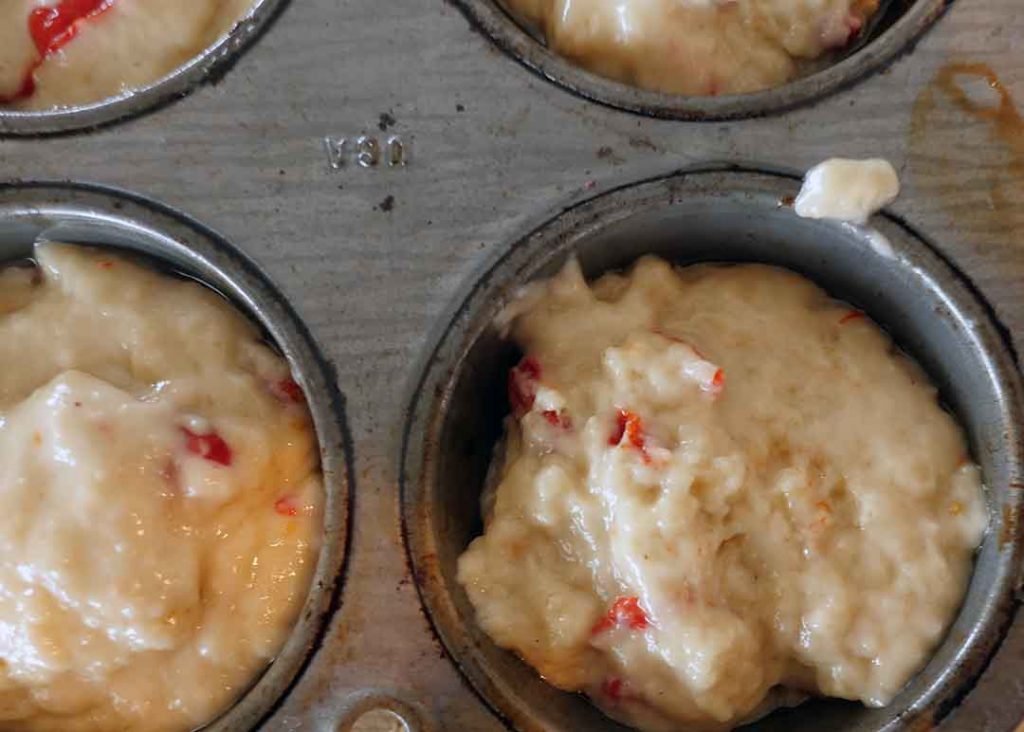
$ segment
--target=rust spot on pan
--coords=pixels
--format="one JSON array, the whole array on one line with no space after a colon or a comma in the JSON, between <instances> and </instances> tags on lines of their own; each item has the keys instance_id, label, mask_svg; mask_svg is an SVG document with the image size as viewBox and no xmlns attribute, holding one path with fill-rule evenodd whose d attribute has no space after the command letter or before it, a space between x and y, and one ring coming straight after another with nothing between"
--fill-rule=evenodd
<instances>
[{"instance_id":1,"label":"rust spot on pan","mask_svg":"<svg viewBox=\"0 0 1024 732\"><path fill-rule=\"evenodd\" d=\"M980 225L989 229L997 240L1016 241L1016 233L1024 222L1017 204L1016 192L1024 183L1024 120L1009 91L991 67L984 63L962 61L945 64L921 91L914 105L910 129L910 159L916 184L942 205L952 226L966 219L976 228ZM958 142L971 134L973 129L995 143L984 147L980 156L975 154L976 147L967 152Z\"/></svg>"},{"instance_id":2,"label":"rust spot on pan","mask_svg":"<svg viewBox=\"0 0 1024 732\"><path fill-rule=\"evenodd\" d=\"M976 118L989 121L996 136L1018 153L1024 153L1024 122L1009 92L989 65L982 63L951 63L940 69L935 78L934 84L958 108ZM981 82L992 91L994 104L974 98L969 95L965 82Z\"/></svg>"},{"instance_id":3,"label":"rust spot on pan","mask_svg":"<svg viewBox=\"0 0 1024 732\"><path fill-rule=\"evenodd\" d=\"M925 713L908 720L904 728L905 732L929 732L935 728L935 721L933 715L929 713Z\"/></svg>"},{"instance_id":4,"label":"rust spot on pan","mask_svg":"<svg viewBox=\"0 0 1024 732\"><path fill-rule=\"evenodd\" d=\"M1002 513L1002 526L999 539L1000 545L1000 549L1014 542L1017 532L1018 516L1016 511L1009 505L1004 505Z\"/></svg>"}]
</instances>

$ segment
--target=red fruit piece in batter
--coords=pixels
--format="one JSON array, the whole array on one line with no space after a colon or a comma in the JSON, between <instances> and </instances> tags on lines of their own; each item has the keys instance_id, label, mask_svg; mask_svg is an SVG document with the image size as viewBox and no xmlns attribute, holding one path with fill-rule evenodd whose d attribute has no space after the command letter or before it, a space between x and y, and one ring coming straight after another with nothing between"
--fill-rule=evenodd
<instances>
[{"instance_id":1,"label":"red fruit piece in batter","mask_svg":"<svg viewBox=\"0 0 1024 732\"><path fill-rule=\"evenodd\" d=\"M29 30L38 51L44 57L58 50L74 38L77 33L77 22L97 15L108 9L114 0L61 0L57 5L37 7L30 13L28 21Z\"/></svg>"},{"instance_id":2,"label":"red fruit piece in batter","mask_svg":"<svg viewBox=\"0 0 1024 732\"><path fill-rule=\"evenodd\" d=\"M181 427L181 431L186 437L186 447L188 451L210 461L226 466L231 465L233 457L232 449L219 435L214 432L202 435L193 432L185 427Z\"/></svg>"},{"instance_id":3,"label":"red fruit piece in batter","mask_svg":"<svg viewBox=\"0 0 1024 732\"><path fill-rule=\"evenodd\" d=\"M542 372L540 364L533 356L526 356L517 365L510 370L508 378L508 395L513 414L516 418L520 418L532 409L536 397L537 387Z\"/></svg>"},{"instance_id":4,"label":"red fruit piece in batter","mask_svg":"<svg viewBox=\"0 0 1024 732\"><path fill-rule=\"evenodd\" d=\"M839 324L842 325L861 319L865 317L865 313L855 310L851 310L839 319Z\"/></svg>"},{"instance_id":5,"label":"red fruit piece in batter","mask_svg":"<svg viewBox=\"0 0 1024 732\"><path fill-rule=\"evenodd\" d=\"M645 445L645 440L641 418L630 410L620 409L616 419L616 425L609 439L609 445L620 445L625 438L627 445L643 450Z\"/></svg>"},{"instance_id":6,"label":"red fruit piece in batter","mask_svg":"<svg viewBox=\"0 0 1024 732\"><path fill-rule=\"evenodd\" d=\"M288 517L293 517L298 515L298 509L291 496L285 496L280 498L275 502L274 507L275 511L280 515Z\"/></svg>"},{"instance_id":7,"label":"red fruit piece in batter","mask_svg":"<svg viewBox=\"0 0 1024 732\"><path fill-rule=\"evenodd\" d=\"M716 371L711 381L709 390L712 394L717 396L719 394L725 389L725 374L723 369L719 368Z\"/></svg>"},{"instance_id":8,"label":"red fruit piece in batter","mask_svg":"<svg viewBox=\"0 0 1024 732\"><path fill-rule=\"evenodd\" d=\"M546 410L541 413L547 422L553 426L568 430L572 428L572 423L571 419L565 410Z\"/></svg>"},{"instance_id":9,"label":"red fruit piece in batter","mask_svg":"<svg viewBox=\"0 0 1024 732\"><path fill-rule=\"evenodd\" d=\"M591 630L591 635L596 635L617 627L625 626L633 630L641 630L649 626L649 621L645 612L640 606L637 597L619 597L615 601L607 614L596 623Z\"/></svg>"},{"instance_id":10,"label":"red fruit piece in batter","mask_svg":"<svg viewBox=\"0 0 1024 732\"><path fill-rule=\"evenodd\" d=\"M33 96L36 87L34 77L35 71L46 57L63 47L77 35L77 22L97 16L112 6L114 0L62 0L57 5L34 8L28 16L28 30L40 57L30 65L26 71L21 87L11 96L0 96L0 103L10 103Z\"/></svg>"},{"instance_id":11,"label":"red fruit piece in batter","mask_svg":"<svg viewBox=\"0 0 1024 732\"><path fill-rule=\"evenodd\" d=\"M300 386L291 377L287 377L274 384L272 390L277 397L283 401L290 401L299 404L305 402L305 395Z\"/></svg>"},{"instance_id":12,"label":"red fruit piece in batter","mask_svg":"<svg viewBox=\"0 0 1024 732\"><path fill-rule=\"evenodd\" d=\"M617 677L611 677L606 679L602 682L601 689L602 695L613 701L620 701L622 698L622 694L624 683L622 679Z\"/></svg>"}]
</instances>

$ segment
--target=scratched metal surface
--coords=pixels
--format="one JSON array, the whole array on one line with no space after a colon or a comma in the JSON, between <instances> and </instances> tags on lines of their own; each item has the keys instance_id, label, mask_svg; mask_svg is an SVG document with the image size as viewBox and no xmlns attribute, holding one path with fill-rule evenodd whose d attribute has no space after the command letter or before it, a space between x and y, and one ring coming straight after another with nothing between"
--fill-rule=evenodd
<instances>
[{"instance_id":1,"label":"scratched metal surface","mask_svg":"<svg viewBox=\"0 0 1024 732\"><path fill-rule=\"evenodd\" d=\"M469 690L429 632L404 557L400 534L397 480L403 412L423 350L477 273L517 235L568 202L605 187L705 160L741 160L802 169L829 155L885 156L900 168L906 189L893 209L927 234L981 288L1022 348L1024 330L1024 132L1010 107L997 114L998 92L982 82L969 84L966 97L941 78L952 63L988 64L1011 96L1024 99L1024 4L1017 0L959 0L913 52L885 72L810 107L763 119L705 124L650 120L593 105L552 86L495 50L453 7L438 0L293 0L269 31L222 80L152 114L96 133L62 138L0 141L0 175L6 178L88 180L124 187L170 204L218 230L261 263L294 303L334 362L346 401L355 454L354 535L341 602L322 647L289 697L264 727L270 730L346 730L349 710L369 708L368 693L390 694L423 718L423 729L502 731L503 726ZM1024 620L1019 619L978 687L941 727L945 730L1007 732L1024 716ZM410 164L400 169L329 168L323 146L324 136L377 132L394 118L389 131L411 144Z\"/></svg>"}]
</instances>

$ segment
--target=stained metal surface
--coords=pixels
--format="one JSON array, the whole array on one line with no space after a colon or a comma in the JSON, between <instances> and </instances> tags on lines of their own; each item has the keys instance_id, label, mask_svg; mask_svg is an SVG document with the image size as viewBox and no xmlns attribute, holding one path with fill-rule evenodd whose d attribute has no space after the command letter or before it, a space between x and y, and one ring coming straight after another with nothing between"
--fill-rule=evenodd
<instances>
[{"instance_id":1,"label":"stained metal surface","mask_svg":"<svg viewBox=\"0 0 1024 732\"><path fill-rule=\"evenodd\" d=\"M1024 332L1024 148L1015 98L1024 98L1024 6L1017 0L961 0L953 3L905 56L856 83L786 113L731 122L690 123L637 116L589 102L523 69L444 0L293 0L223 78L146 115L84 135L0 140L2 177L89 180L128 188L190 214L255 259L285 294L323 348L344 394L352 441L353 494L351 544L343 588L320 645L262 729L328 732L343 729L362 700L388 698L412 710L423 729L500 732L509 728L479 697L433 634L402 542L399 482L406 408L431 349L482 276L518 240L566 207L623 184L711 161L742 161L800 171L830 155L889 157L900 172L905 189L893 209L975 284L1019 348ZM1024 713L1024 623L1018 618L975 687L953 706L937 726L944 731L1009 732ZM392 135L405 142L406 166L361 165L359 137L375 138L382 150ZM352 157L327 155L324 138L351 140ZM917 731L930 727L928 715L903 726Z\"/></svg>"}]
</instances>

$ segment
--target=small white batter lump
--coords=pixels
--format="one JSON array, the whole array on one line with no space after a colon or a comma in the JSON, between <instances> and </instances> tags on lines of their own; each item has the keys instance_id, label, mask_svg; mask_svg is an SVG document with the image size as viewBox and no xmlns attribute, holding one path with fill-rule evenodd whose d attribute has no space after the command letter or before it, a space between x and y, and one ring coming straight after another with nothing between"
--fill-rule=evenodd
<instances>
[{"instance_id":1,"label":"small white batter lump","mask_svg":"<svg viewBox=\"0 0 1024 732\"><path fill-rule=\"evenodd\" d=\"M185 731L205 723L229 706L280 650L305 599L320 540L322 489L317 445L301 389L293 382L286 362L262 343L258 331L216 294L196 284L159 274L106 253L72 245L38 245L35 269L7 268L0 277L0 622L0 728L8 732Z\"/></svg>"},{"instance_id":2,"label":"small white batter lump","mask_svg":"<svg viewBox=\"0 0 1024 732\"><path fill-rule=\"evenodd\" d=\"M811 168L807 173L800 191L794 203L794 209L800 217L820 219L824 218L848 221L863 225L874 214L894 201L899 194L900 185L896 169L886 160L878 158L860 160L839 158L831 158Z\"/></svg>"},{"instance_id":3,"label":"small white batter lump","mask_svg":"<svg viewBox=\"0 0 1024 732\"><path fill-rule=\"evenodd\" d=\"M551 281L530 286L502 321L526 355L509 375L510 406L503 456L493 468L495 491L484 499L485 529L459 560L458 574L483 628L498 645L514 650L558 688L584 691L608 714L644 730L722 730L764 711L780 686L885 706L940 643L962 600L987 519L979 469L968 457L964 436L923 374L872 321L793 273L761 265L695 266L677 269L658 259L644 258L627 274L608 274L589 286L573 261Z\"/></svg>"},{"instance_id":4,"label":"small white batter lump","mask_svg":"<svg viewBox=\"0 0 1024 732\"><path fill-rule=\"evenodd\" d=\"M19 109L46 109L82 105L100 101L155 82L201 53L227 31L250 9L253 0L5 0L0 3L0 104Z\"/></svg>"},{"instance_id":5,"label":"small white batter lump","mask_svg":"<svg viewBox=\"0 0 1024 732\"><path fill-rule=\"evenodd\" d=\"M777 86L797 75L799 60L815 59L829 50L843 47L858 35L867 19L877 10L878 0L507 0L511 9L544 31L549 47L595 72L643 88L674 94L709 95L745 93Z\"/></svg>"}]
</instances>

